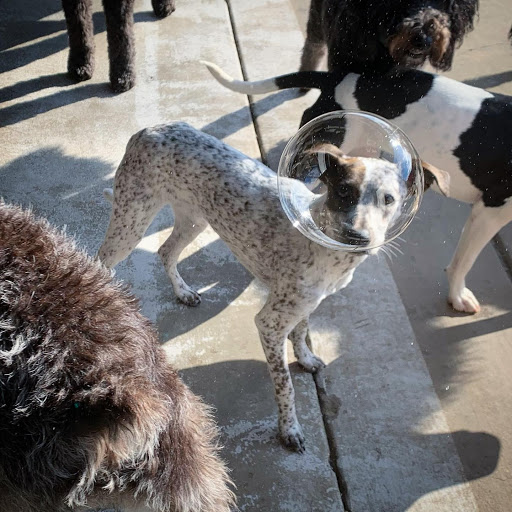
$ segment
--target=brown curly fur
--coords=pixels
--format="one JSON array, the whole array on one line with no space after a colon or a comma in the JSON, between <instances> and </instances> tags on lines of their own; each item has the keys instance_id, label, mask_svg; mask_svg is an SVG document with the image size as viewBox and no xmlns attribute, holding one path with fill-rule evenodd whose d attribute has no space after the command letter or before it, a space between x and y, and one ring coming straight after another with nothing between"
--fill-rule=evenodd
<instances>
[{"instance_id":1,"label":"brown curly fur","mask_svg":"<svg viewBox=\"0 0 512 512\"><path fill-rule=\"evenodd\" d=\"M436 69L447 70L451 67L455 50L462 42L464 37L473 27L479 4L477 0L311 0L305 45L303 50L300 71L316 70L327 52L328 70L335 72L386 72L397 66L420 68L427 60Z\"/></svg>"},{"instance_id":2,"label":"brown curly fur","mask_svg":"<svg viewBox=\"0 0 512 512\"><path fill-rule=\"evenodd\" d=\"M0 511L5 512L56 512L112 506L131 511L136 507L159 512L228 512L232 497L226 470L217 455L216 430L208 409L183 383L168 363L152 326L139 312L137 301L111 278L109 271L76 248L73 242L30 213L0 201L0 446Z\"/></svg>"}]
</instances>

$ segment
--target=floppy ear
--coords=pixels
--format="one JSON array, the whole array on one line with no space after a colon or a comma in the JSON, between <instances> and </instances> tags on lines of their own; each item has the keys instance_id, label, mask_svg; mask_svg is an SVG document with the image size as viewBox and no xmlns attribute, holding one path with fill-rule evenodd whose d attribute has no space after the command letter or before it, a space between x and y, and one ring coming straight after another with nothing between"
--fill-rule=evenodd
<instances>
[{"instance_id":1,"label":"floppy ear","mask_svg":"<svg viewBox=\"0 0 512 512\"><path fill-rule=\"evenodd\" d=\"M312 155L317 155L319 166L321 173L319 179L326 184L333 184L337 176L338 178L338 172L332 172L337 171L342 164L342 159L346 157L343 152L333 144L327 143L320 143L307 151Z\"/></svg>"},{"instance_id":2,"label":"floppy ear","mask_svg":"<svg viewBox=\"0 0 512 512\"><path fill-rule=\"evenodd\" d=\"M424 189L426 190L435 182L442 193L444 195L448 197L449 195L450 179L450 175L445 171L441 170L434 166L422 160L421 162L424 173Z\"/></svg>"}]
</instances>

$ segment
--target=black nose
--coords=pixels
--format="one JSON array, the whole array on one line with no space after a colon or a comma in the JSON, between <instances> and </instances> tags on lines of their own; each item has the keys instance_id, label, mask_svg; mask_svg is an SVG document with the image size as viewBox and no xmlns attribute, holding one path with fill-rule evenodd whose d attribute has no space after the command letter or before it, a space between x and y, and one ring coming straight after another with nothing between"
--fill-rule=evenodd
<instances>
[{"instance_id":1,"label":"black nose","mask_svg":"<svg viewBox=\"0 0 512 512\"><path fill-rule=\"evenodd\" d=\"M368 238L357 231L352 229L347 229L345 232L346 242L350 245L363 246L367 246L370 242L369 238Z\"/></svg>"},{"instance_id":2,"label":"black nose","mask_svg":"<svg viewBox=\"0 0 512 512\"><path fill-rule=\"evenodd\" d=\"M431 36L426 34L422 32L418 32L420 33L415 34L411 41L412 47L413 45L416 49L423 50L430 47L432 45L433 39Z\"/></svg>"}]
</instances>

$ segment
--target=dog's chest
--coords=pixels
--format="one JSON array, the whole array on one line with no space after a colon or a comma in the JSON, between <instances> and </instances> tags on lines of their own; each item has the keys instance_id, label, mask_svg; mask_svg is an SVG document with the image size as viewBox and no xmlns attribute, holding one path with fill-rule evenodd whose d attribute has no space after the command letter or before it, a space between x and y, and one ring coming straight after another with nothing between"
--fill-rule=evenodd
<instances>
[{"instance_id":1,"label":"dog's chest","mask_svg":"<svg viewBox=\"0 0 512 512\"><path fill-rule=\"evenodd\" d=\"M317 281L319 290L320 300L343 289L351 283L356 268L368 257L360 253L352 253L341 251L334 251L325 249L317 258L316 263Z\"/></svg>"}]
</instances>

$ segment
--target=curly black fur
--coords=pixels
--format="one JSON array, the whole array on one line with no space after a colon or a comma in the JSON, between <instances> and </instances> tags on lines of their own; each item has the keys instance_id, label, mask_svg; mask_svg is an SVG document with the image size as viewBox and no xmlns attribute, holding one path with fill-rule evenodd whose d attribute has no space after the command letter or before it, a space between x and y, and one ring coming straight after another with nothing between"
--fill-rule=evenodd
<instances>
[{"instance_id":1,"label":"curly black fur","mask_svg":"<svg viewBox=\"0 0 512 512\"><path fill-rule=\"evenodd\" d=\"M133 30L133 12L134 0L102 0L106 19L109 58L110 62L110 81L112 89L116 92L125 92L134 86L136 77L134 64L135 52L135 46ZM68 31L70 50L68 62L68 73L74 80L81 81L91 79L94 69L94 36L92 16L92 0L62 0ZM171 14L175 9L174 0L152 0L152 5L156 16L162 18Z\"/></svg>"},{"instance_id":2,"label":"curly black fur","mask_svg":"<svg viewBox=\"0 0 512 512\"><path fill-rule=\"evenodd\" d=\"M225 469L216 452L216 429L205 405L188 390L168 363L152 326L139 312L137 301L112 280L109 271L77 249L71 241L31 214L0 201L0 444L0 511L5 512L59 512L99 506L131 507L140 502L159 512L227 512L232 498Z\"/></svg>"},{"instance_id":3,"label":"curly black fur","mask_svg":"<svg viewBox=\"0 0 512 512\"><path fill-rule=\"evenodd\" d=\"M460 45L466 33L473 28L473 22L478 10L478 0L311 0L307 31L307 36L301 63L301 71L314 70L327 50L329 71L345 70L360 73L367 71L387 71L398 64L410 67L420 67L428 58L436 69L446 70L451 67L455 48ZM394 37L402 35L405 39L407 34L407 46L409 50L420 47L424 54L423 58L407 59L402 55L392 55L389 46ZM442 29L448 30L443 52L437 60L427 45L435 45L435 37L440 38ZM424 20L427 15L439 21L438 31L434 32L431 20ZM419 25L426 21L425 27Z\"/></svg>"}]
</instances>

